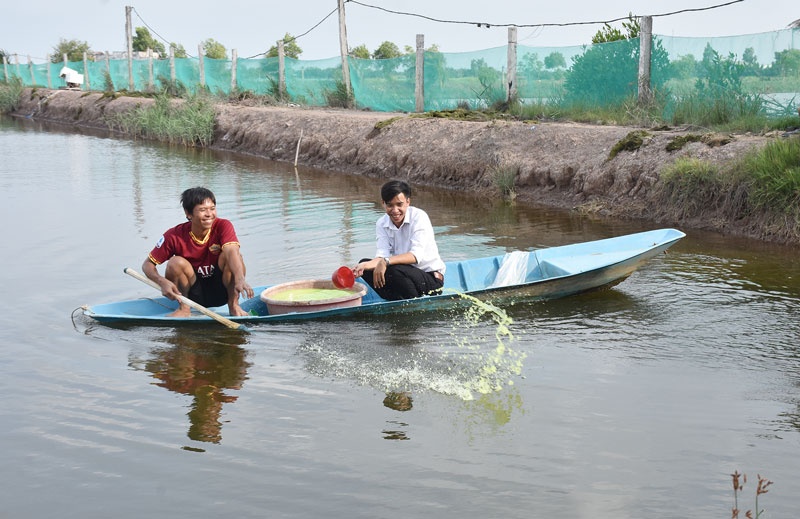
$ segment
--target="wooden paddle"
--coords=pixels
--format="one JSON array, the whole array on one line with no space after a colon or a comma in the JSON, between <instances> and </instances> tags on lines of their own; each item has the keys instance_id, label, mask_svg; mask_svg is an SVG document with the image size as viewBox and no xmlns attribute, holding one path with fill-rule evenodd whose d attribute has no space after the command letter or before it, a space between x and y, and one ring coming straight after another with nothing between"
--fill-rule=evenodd
<instances>
[{"instance_id":1,"label":"wooden paddle","mask_svg":"<svg viewBox=\"0 0 800 519\"><path fill-rule=\"evenodd\" d=\"M232 329L247 331L247 329L244 325L235 322L209 309L186 297L181 295L178 298L180 302L188 306L197 310L207 316L219 322ZM124 270L125 273L137 279L161 292L161 287L156 283L145 276L130 268L125 267Z\"/></svg>"}]
</instances>

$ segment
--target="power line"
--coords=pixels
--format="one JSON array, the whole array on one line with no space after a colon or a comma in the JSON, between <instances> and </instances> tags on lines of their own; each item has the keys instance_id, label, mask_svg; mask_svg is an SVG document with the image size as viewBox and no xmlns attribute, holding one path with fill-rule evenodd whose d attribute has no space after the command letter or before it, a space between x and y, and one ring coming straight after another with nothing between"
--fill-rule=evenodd
<instances>
[{"instance_id":1,"label":"power line","mask_svg":"<svg viewBox=\"0 0 800 519\"><path fill-rule=\"evenodd\" d=\"M350 2L361 6L386 12L391 14L415 17L439 23L474 25L487 28L496 27L515 27L524 28L547 27L561 27L583 25L589 25L608 24L623 20L628 20L629 16L620 17L608 20L555 23L520 24L516 23L510 24L505 24L489 23L481 21L467 21L440 19L420 14L393 10L360 2L356 0L346 0L346 2ZM661 17L690 12L702 11L720 8L744 1L745 0L733 0L728 2L711 6L699 8L690 8L661 14L647 15L654 17Z\"/></svg>"},{"instance_id":2,"label":"power line","mask_svg":"<svg viewBox=\"0 0 800 519\"><path fill-rule=\"evenodd\" d=\"M302 37L307 35L319 26L332 15L338 11L338 7L334 9L313 26L305 32L288 40L284 40L284 43L290 43L297 40ZM250 59L254 58L258 56L268 54L269 50L252 56L244 59Z\"/></svg>"},{"instance_id":3,"label":"power line","mask_svg":"<svg viewBox=\"0 0 800 519\"><path fill-rule=\"evenodd\" d=\"M147 29L153 33L165 43L169 46L172 46L173 43L169 41L155 31L141 16L138 12L135 7L132 7L132 10L141 21ZM196 56L193 56L186 52L187 57L193 58ZM185 48L184 51L185 53Z\"/></svg>"}]
</instances>

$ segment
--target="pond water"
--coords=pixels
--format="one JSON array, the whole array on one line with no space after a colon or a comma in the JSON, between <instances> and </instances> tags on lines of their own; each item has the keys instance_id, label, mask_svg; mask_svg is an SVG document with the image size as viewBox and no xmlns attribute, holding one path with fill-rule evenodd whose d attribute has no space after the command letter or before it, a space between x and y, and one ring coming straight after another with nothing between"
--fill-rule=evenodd
<instances>
[{"instance_id":1,"label":"pond water","mask_svg":"<svg viewBox=\"0 0 800 519\"><path fill-rule=\"evenodd\" d=\"M545 303L503 301L498 314L479 309L290 324L260 324L244 335L213 322L195 327L104 326L81 317L79 306L155 295L152 289L123 274L124 266L138 267L162 232L183 219L178 196L187 186L204 185L216 192L219 215L235 223L252 284L272 284L304 279L329 279L334 269L373 254L380 181L239 156L142 143L5 118L0 120L1 183L9 253L4 257L2 281L7 300L0 332L0 378L3 458L0 489L1 517L120 518L165 517L521 517L729 517L734 499L730 474L737 470L749 476L738 502L743 511L754 507L757 473L775 482L758 501L769 517L793 517L800 488L796 457L800 452L800 266L796 249L687 230L688 236L614 289ZM455 259L603 238L657 227L647 223L598 219L425 188L411 198L432 216L443 257ZM494 368L501 388L482 393L476 382Z\"/></svg>"}]
</instances>

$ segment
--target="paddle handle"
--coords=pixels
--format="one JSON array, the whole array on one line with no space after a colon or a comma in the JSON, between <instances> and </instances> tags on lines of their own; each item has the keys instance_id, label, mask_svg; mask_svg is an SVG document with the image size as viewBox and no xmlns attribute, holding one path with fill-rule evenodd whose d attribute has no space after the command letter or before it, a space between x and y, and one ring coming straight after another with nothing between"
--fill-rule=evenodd
<instances>
[{"instance_id":1,"label":"paddle handle","mask_svg":"<svg viewBox=\"0 0 800 519\"><path fill-rule=\"evenodd\" d=\"M230 328L235 329L245 329L243 325L235 322L211 310L188 298L182 295L177 297L180 302L196 310ZM158 284L145 276L134 270L127 267L123 269L125 273L154 288L160 292L161 288Z\"/></svg>"}]
</instances>

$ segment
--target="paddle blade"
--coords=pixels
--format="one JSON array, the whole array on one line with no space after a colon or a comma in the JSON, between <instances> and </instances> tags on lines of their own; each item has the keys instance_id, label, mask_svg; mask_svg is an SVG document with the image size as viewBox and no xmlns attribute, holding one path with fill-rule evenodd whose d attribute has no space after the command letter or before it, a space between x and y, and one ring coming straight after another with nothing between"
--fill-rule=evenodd
<instances>
[{"instance_id":1,"label":"paddle blade","mask_svg":"<svg viewBox=\"0 0 800 519\"><path fill-rule=\"evenodd\" d=\"M343 289L351 288L355 282L355 278L351 268L346 266L342 266L335 271L332 276L332 281L334 285L338 288Z\"/></svg>"}]
</instances>

